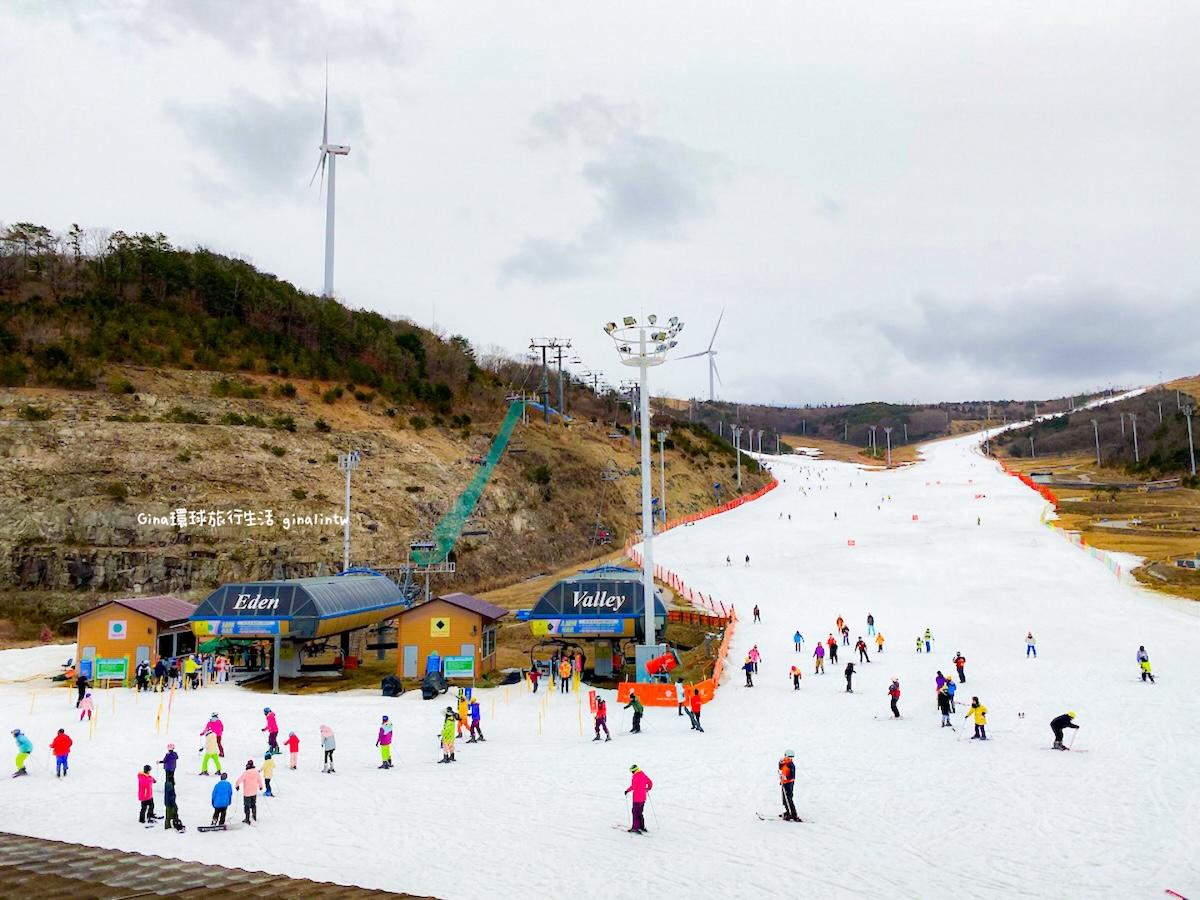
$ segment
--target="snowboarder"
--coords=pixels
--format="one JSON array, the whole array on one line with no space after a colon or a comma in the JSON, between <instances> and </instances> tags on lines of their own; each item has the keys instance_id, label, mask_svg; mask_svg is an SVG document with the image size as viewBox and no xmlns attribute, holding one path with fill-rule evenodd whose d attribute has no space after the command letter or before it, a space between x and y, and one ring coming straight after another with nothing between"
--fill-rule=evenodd
<instances>
[{"instance_id":1,"label":"snowboarder","mask_svg":"<svg viewBox=\"0 0 1200 900\"><path fill-rule=\"evenodd\" d=\"M25 763L33 748L32 742L27 735L23 734L18 727L11 732L17 747L17 752L15 760L15 771L13 777L29 775L25 767Z\"/></svg>"},{"instance_id":2,"label":"snowboarder","mask_svg":"<svg viewBox=\"0 0 1200 900\"><path fill-rule=\"evenodd\" d=\"M595 729L595 734L594 741L600 741L600 732L603 728L606 742L611 740L611 735L607 727L606 721L607 717L607 707L606 703L602 697L597 697L594 723Z\"/></svg>"},{"instance_id":3,"label":"snowboarder","mask_svg":"<svg viewBox=\"0 0 1200 900\"><path fill-rule=\"evenodd\" d=\"M75 681L75 685L77 690L77 697L76 708L80 708L82 702L86 694L87 689L90 685L86 675L80 672Z\"/></svg>"},{"instance_id":4,"label":"snowboarder","mask_svg":"<svg viewBox=\"0 0 1200 900\"><path fill-rule=\"evenodd\" d=\"M211 794L211 803L213 808L212 825L217 826L225 826L227 809L232 802L233 788L229 782L227 773L221 773L219 781L215 784Z\"/></svg>"},{"instance_id":5,"label":"snowboarder","mask_svg":"<svg viewBox=\"0 0 1200 900\"><path fill-rule=\"evenodd\" d=\"M797 630L795 634L793 639L795 647L795 652L801 652L803 641L803 637L801 633Z\"/></svg>"},{"instance_id":6,"label":"snowboarder","mask_svg":"<svg viewBox=\"0 0 1200 900\"><path fill-rule=\"evenodd\" d=\"M480 724L481 719L480 704L477 697L472 697L468 705L468 710L470 718L469 738L468 743L485 741Z\"/></svg>"},{"instance_id":7,"label":"snowboarder","mask_svg":"<svg viewBox=\"0 0 1200 900\"><path fill-rule=\"evenodd\" d=\"M224 726L218 714L214 712L200 734L204 736L210 732L215 735L216 746L218 755L223 758L224 754L223 751L222 739Z\"/></svg>"},{"instance_id":8,"label":"snowboarder","mask_svg":"<svg viewBox=\"0 0 1200 900\"><path fill-rule=\"evenodd\" d=\"M179 819L176 790L176 783L172 780L168 780L164 787L164 804L165 808L164 829L174 828L177 832L185 832L185 827Z\"/></svg>"},{"instance_id":9,"label":"snowboarder","mask_svg":"<svg viewBox=\"0 0 1200 900\"><path fill-rule=\"evenodd\" d=\"M216 774L221 774L221 764L219 754L219 739L216 733L210 730L206 730L204 734L204 744L202 762L202 770L199 774L205 776L209 775L208 768L210 762L214 763L216 768Z\"/></svg>"},{"instance_id":10,"label":"snowboarder","mask_svg":"<svg viewBox=\"0 0 1200 900\"><path fill-rule=\"evenodd\" d=\"M949 690L949 682L940 688L937 695L938 708L942 716L942 720L941 727L953 727L950 722L951 704L951 700Z\"/></svg>"},{"instance_id":11,"label":"snowboarder","mask_svg":"<svg viewBox=\"0 0 1200 900\"><path fill-rule=\"evenodd\" d=\"M299 743L299 739L294 732L290 732L288 739L284 742L289 751L289 768L293 770L297 769Z\"/></svg>"},{"instance_id":12,"label":"snowboarder","mask_svg":"<svg viewBox=\"0 0 1200 900\"><path fill-rule=\"evenodd\" d=\"M165 776L165 783L172 784L175 780L175 774L179 757L174 744L171 743L167 745L167 751L162 759L157 762L163 765Z\"/></svg>"},{"instance_id":13,"label":"snowboarder","mask_svg":"<svg viewBox=\"0 0 1200 900\"><path fill-rule=\"evenodd\" d=\"M272 790L271 782L276 766L272 753L268 750L264 755L264 763L261 770L261 774L265 784L264 796L269 797L274 797Z\"/></svg>"},{"instance_id":14,"label":"snowboarder","mask_svg":"<svg viewBox=\"0 0 1200 900\"><path fill-rule=\"evenodd\" d=\"M150 775L151 767L148 763L143 768L142 772L138 774L138 798L140 802L139 822L145 825L152 824L158 818L154 814L153 786L156 780Z\"/></svg>"},{"instance_id":15,"label":"snowboarder","mask_svg":"<svg viewBox=\"0 0 1200 900\"><path fill-rule=\"evenodd\" d=\"M445 710L440 743L444 758L439 763L448 763L456 761L454 744L456 736L456 723L460 723L460 718L453 708L448 706Z\"/></svg>"},{"instance_id":16,"label":"snowboarder","mask_svg":"<svg viewBox=\"0 0 1200 900\"><path fill-rule=\"evenodd\" d=\"M1036 641L1031 631L1029 631L1025 641L1027 659L1031 653L1034 658L1037 658Z\"/></svg>"},{"instance_id":17,"label":"snowboarder","mask_svg":"<svg viewBox=\"0 0 1200 900\"><path fill-rule=\"evenodd\" d=\"M934 641L929 628L926 628L924 636L925 652L932 652L932 645Z\"/></svg>"},{"instance_id":18,"label":"snowboarder","mask_svg":"<svg viewBox=\"0 0 1200 900\"><path fill-rule=\"evenodd\" d=\"M837 641L831 633L826 643L828 647L828 655L831 663L838 663L838 645Z\"/></svg>"},{"instance_id":19,"label":"snowboarder","mask_svg":"<svg viewBox=\"0 0 1200 900\"><path fill-rule=\"evenodd\" d=\"M872 635L875 634L875 622L874 618L872 614L868 614L867 619L868 631L868 635Z\"/></svg>"},{"instance_id":20,"label":"snowboarder","mask_svg":"<svg viewBox=\"0 0 1200 900\"><path fill-rule=\"evenodd\" d=\"M888 693L890 697L890 707L893 714L894 718L900 718L900 713L898 707L898 702L901 693L898 678L893 677L891 684L888 689Z\"/></svg>"},{"instance_id":21,"label":"snowboarder","mask_svg":"<svg viewBox=\"0 0 1200 900\"><path fill-rule=\"evenodd\" d=\"M982 706L977 696L973 696L970 710L965 718L974 718L974 733L971 739L987 740L986 733L986 718L987 710L985 706Z\"/></svg>"},{"instance_id":22,"label":"snowboarder","mask_svg":"<svg viewBox=\"0 0 1200 900\"><path fill-rule=\"evenodd\" d=\"M876 634L877 653L882 653L884 649L884 645L885 639L881 632Z\"/></svg>"},{"instance_id":23,"label":"snowboarder","mask_svg":"<svg viewBox=\"0 0 1200 900\"><path fill-rule=\"evenodd\" d=\"M760 610L757 604L753 607L753 622L761 622Z\"/></svg>"},{"instance_id":24,"label":"snowboarder","mask_svg":"<svg viewBox=\"0 0 1200 900\"><path fill-rule=\"evenodd\" d=\"M852 686L852 678L855 673L854 662L848 662L845 670L846 688L846 692L853 693Z\"/></svg>"},{"instance_id":25,"label":"snowboarder","mask_svg":"<svg viewBox=\"0 0 1200 900\"><path fill-rule=\"evenodd\" d=\"M321 745L324 752L323 773L335 773L333 755L336 748L336 740L333 731L329 726L323 724L319 726L319 731L321 738Z\"/></svg>"},{"instance_id":26,"label":"snowboarder","mask_svg":"<svg viewBox=\"0 0 1200 900\"><path fill-rule=\"evenodd\" d=\"M1065 728L1077 729L1080 727L1072 722L1077 713L1071 711L1057 717L1050 722L1050 726L1054 733L1054 740L1053 749L1064 750L1068 749L1063 742L1063 733Z\"/></svg>"},{"instance_id":27,"label":"snowboarder","mask_svg":"<svg viewBox=\"0 0 1200 900\"><path fill-rule=\"evenodd\" d=\"M1148 679L1150 683L1154 683L1154 677L1151 670L1151 664L1148 655L1143 645L1139 647L1137 658L1141 672L1141 679L1144 683Z\"/></svg>"},{"instance_id":28,"label":"snowboarder","mask_svg":"<svg viewBox=\"0 0 1200 900\"><path fill-rule=\"evenodd\" d=\"M648 776L635 764L630 767L631 776L631 786L625 790L626 796L632 792L632 827L628 830L632 833L646 833L643 813L648 794L653 786Z\"/></svg>"},{"instance_id":29,"label":"snowboarder","mask_svg":"<svg viewBox=\"0 0 1200 900\"><path fill-rule=\"evenodd\" d=\"M867 645L861 636L860 636L855 646L860 658L860 663L864 661L870 663L869 656L867 652Z\"/></svg>"},{"instance_id":30,"label":"snowboarder","mask_svg":"<svg viewBox=\"0 0 1200 900\"><path fill-rule=\"evenodd\" d=\"M279 729L275 714L269 707L263 709L266 720L266 724L261 730L267 733L268 737L268 749L274 753L279 753L278 738Z\"/></svg>"},{"instance_id":31,"label":"snowboarder","mask_svg":"<svg viewBox=\"0 0 1200 900\"><path fill-rule=\"evenodd\" d=\"M627 709L633 707L633 716L632 727L630 731L631 735L640 733L640 726L644 708L642 702L637 696L635 692L631 691L629 700L624 708Z\"/></svg>"},{"instance_id":32,"label":"snowboarder","mask_svg":"<svg viewBox=\"0 0 1200 900\"><path fill-rule=\"evenodd\" d=\"M68 770L68 757L73 742L71 738L65 734L65 730L60 728L51 743L50 748L55 757L56 765L56 777L66 777Z\"/></svg>"},{"instance_id":33,"label":"snowboarder","mask_svg":"<svg viewBox=\"0 0 1200 900\"><path fill-rule=\"evenodd\" d=\"M800 669L797 666L793 665L790 672L790 676L793 682L794 690L798 691L800 689L801 673Z\"/></svg>"},{"instance_id":34,"label":"snowboarder","mask_svg":"<svg viewBox=\"0 0 1200 900\"><path fill-rule=\"evenodd\" d=\"M818 642L813 654L815 661L815 665L814 674L824 674L824 664L825 650L824 645Z\"/></svg>"},{"instance_id":35,"label":"snowboarder","mask_svg":"<svg viewBox=\"0 0 1200 900\"><path fill-rule=\"evenodd\" d=\"M966 659L959 651L954 659L959 681L960 684L966 682L964 670Z\"/></svg>"},{"instance_id":36,"label":"snowboarder","mask_svg":"<svg viewBox=\"0 0 1200 900\"><path fill-rule=\"evenodd\" d=\"M391 748L393 728L388 716L383 715L377 737L376 746L380 748L381 752L381 764L379 768L384 769L388 769L393 767L391 763Z\"/></svg>"},{"instance_id":37,"label":"snowboarder","mask_svg":"<svg viewBox=\"0 0 1200 900\"><path fill-rule=\"evenodd\" d=\"M742 668L745 672L746 684L747 687L753 687L752 677L754 669L754 663L748 656Z\"/></svg>"},{"instance_id":38,"label":"snowboarder","mask_svg":"<svg viewBox=\"0 0 1200 900\"><path fill-rule=\"evenodd\" d=\"M94 708L94 702L89 691L77 705L80 710L80 722L86 717L89 721L92 719Z\"/></svg>"},{"instance_id":39,"label":"snowboarder","mask_svg":"<svg viewBox=\"0 0 1200 900\"><path fill-rule=\"evenodd\" d=\"M789 749L784 754L779 763L779 769L781 792L784 810L782 814L782 818L789 821L800 821L796 811L793 798L795 778L794 752Z\"/></svg>"},{"instance_id":40,"label":"snowboarder","mask_svg":"<svg viewBox=\"0 0 1200 900\"><path fill-rule=\"evenodd\" d=\"M234 784L234 789L242 792L244 813L243 823L249 825L252 819L255 824L257 820L257 795L264 786L261 774L255 767L254 759L249 759L246 764L245 769Z\"/></svg>"},{"instance_id":41,"label":"snowboarder","mask_svg":"<svg viewBox=\"0 0 1200 900\"><path fill-rule=\"evenodd\" d=\"M686 693L682 678L678 678L675 687L675 696L677 701L678 713L681 718L684 714L684 706L686 699Z\"/></svg>"},{"instance_id":42,"label":"snowboarder","mask_svg":"<svg viewBox=\"0 0 1200 900\"><path fill-rule=\"evenodd\" d=\"M761 654L756 645L753 645L751 650L749 653L749 658L754 665L754 671L756 675L758 672L758 665L761 660Z\"/></svg>"},{"instance_id":43,"label":"snowboarder","mask_svg":"<svg viewBox=\"0 0 1200 900\"><path fill-rule=\"evenodd\" d=\"M690 706L692 725L693 729L703 732L704 730L700 723L702 704L699 688L695 688L690 699Z\"/></svg>"}]
</instances>

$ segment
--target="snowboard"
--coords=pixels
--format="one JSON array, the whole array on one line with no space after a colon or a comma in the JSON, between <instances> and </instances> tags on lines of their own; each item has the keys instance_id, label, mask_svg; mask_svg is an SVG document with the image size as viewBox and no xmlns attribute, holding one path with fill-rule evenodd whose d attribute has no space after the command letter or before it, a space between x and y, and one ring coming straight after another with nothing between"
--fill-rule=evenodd
<instances>
[{"instance_id":1,"label":"snowboard","mask_svg":"<svg viewBox=\"0 0 1200 900\"><path fill-rule=\"evenodd\" d=\"M199 826L195 829L199 832L227 831L228 827L227 825L210 825L208 826Z\"/></svg>"},{"instance_id":2,"label":"snowboard","mask_svg":"<svg viewBox=\"0 0 1200 900\"><path fill-rule=\"evenodd\" d=\"M700 726L694 714L690 709L686 711L689 719L692 725L697 730L703 733L704 729Z\"/></svg>"}]
</instances>

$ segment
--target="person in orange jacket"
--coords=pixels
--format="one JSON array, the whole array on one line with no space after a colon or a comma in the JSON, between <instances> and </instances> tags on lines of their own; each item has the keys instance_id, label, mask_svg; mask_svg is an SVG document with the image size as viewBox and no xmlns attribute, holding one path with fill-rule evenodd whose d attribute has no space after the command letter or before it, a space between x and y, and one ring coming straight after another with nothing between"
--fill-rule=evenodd
<instances>
[{"instance_id":1,"label":"person in orange jacket","mask_svg":"<svg viewBox=\"0 0 1200 900\"><path fill-rule=\"evenodd\" d=\"M570 692L573 668L570 658L564 655L559 664L559 672L560 692Z\"/></svg>"},{"instance_id":2,"label":"person in orange jacket","mask_svg":"<svg viewBox=\"0 0 1200 900\"><path fill-rule=\"evenodd\" d=\"M779 763L781 792L784 808L781 818L790 821L801 821L796 811L793 796L796 770L795 768L793 751L787 750Z\"/></svg>"},{"instance_id":3,"label":"person in orange jacket","mask_svg":"<svg viewBox=\"0 0 1200 900\"><path fill-rule=\"evenodd\" d=\"M50 744L50 748L55 756L56 766L56 777L66 777L68 769L68 756L73 742L71 738L65 734L65 730L60 728Z\"/></svg>"}]
</instances>

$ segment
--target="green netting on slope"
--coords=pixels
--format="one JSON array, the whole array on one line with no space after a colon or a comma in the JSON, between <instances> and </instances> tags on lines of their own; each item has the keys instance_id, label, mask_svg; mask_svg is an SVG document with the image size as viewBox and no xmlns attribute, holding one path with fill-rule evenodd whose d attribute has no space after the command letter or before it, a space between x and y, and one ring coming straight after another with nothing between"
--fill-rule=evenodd
<instances>
[{"instance_id":1,"label":"green netting on slope","mask_svg":"<svg viewBox=\"0 0 1200 900\"><path fill-rule=\"evenodd\" d=\"M521 418L524 407L523 401L514 401L511 406L479 470L448 512L435 527L432 539L435 546L432 550L414 552L413 559L419 566L432 565L445 560L474 509L494 469L504 452L516 424Z\"/></svg>"}]
</instances>

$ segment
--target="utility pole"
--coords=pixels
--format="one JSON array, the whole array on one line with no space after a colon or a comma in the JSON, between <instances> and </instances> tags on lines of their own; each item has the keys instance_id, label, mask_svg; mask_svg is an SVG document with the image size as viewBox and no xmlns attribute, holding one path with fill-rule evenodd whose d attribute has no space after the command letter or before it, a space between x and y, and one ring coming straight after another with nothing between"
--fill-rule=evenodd
<instances>
[{"instance_id":1,"label":"utility pole","mask_svg":"<svg viewBox=\"0 0 1200 900\"><path fill-rule=\"evenodd\" d=\"M869 433L869 448L871 451L872 456L874 456L876 452L876 430L877 426L873 425L868 425Z\"/></svg>"},{"instance_id":2,"label":"utility pole","mask_svg":"<svg viewBox=\"0 0 1200 900\"><path fill-rule=\"evenodd\" d=\"M777 432L776 437L776 456L781 455L780 435Z\"/></svg>"},{"instance_id":3,"label":"utility pole","mask_svg":"<svg viewBox=\"0 0 1200 900\"><path fill-rule=\"evenodd\" d=\"M1194 446L1193 439L1193 429L1192 422L1193 408L1190 404L1183 408L1187 423L1191 476L1196 477L1196 467Z\"/></svg>"},{"instance_id":4,"label":"utility pole","mask_svg":"<svg viewBox=\"0 0 1200 900\"><path fill-rule=\"evenodd\" d=\"M1034 436L1030 435L1031 458L1036 459L1036 455L1034 441Z\"/></svg>"},{"instance_id":5,"label":"utility pole","mask_svg":"<svg viewBox=\"0 0 1200 900\"><path fill-rule=\"evenodd\" d=\"M571 340L560 341L558 338L552 338L553 345L557 352L558 382L558 411L561 418L565 413L565 405L563 375L563 350L571 348Z\"/></svg>"},{"instance_id":6,"label":"utility pole","mask_svg":"<svg viewBox=\"0 0 1200 900\"><path fill-rule=\"evenodd\" d=\"M1121 426L1121 431L1123 437L1126 434L1124 421L1125 413L1121 412L1123 413L1119 413L1120 422Z\"/></svg>"},{"instance_id":7,"label":"utility pole","mask_svg":"<svg viewBox=\"0 0 1200 900\"><path fill-rule=\"evenodd\" d=\"M889 469L891 465L891 451L890 436L893 429L890 425L884 428L885 432L887 449L886 465Z\"/></svg>"},{"instance_id":8,"label":"utility pole","mask_svg":"<svg viewBox=\"0 0 1200 900\"><path fill-rule=\"evenodd\" d=\"M665 523L666 519L665 469L665 451L664 447L665 441L668 435L667 431L659 431L657 434L660 452L660 520Z\"/></svg>"},{"instance_id":9,"label":"utility pole","mask_svg":"<svg viewBox=\"0 0 1200 900\"><path fill-rule=\"evenodd\" d=\"M545 422L549 424L550 418L548 373L547 364L547 350L553 349L557 346L554 338L546 339L532 339L528 348L532 351L541 351L542 376L539 394L542 401Z\"/></svg>"},{"instance_id":10,"label":"utility pole","mask_svg":"<svg viewBox=\"0 0 1200 900\"><path fill-rule=\"evenodd\" d=\"M1091 422L1094 428L1095 438L1096 453L1097 467L1101 466L1101 460L1100 447L1098 433L1098 423L1096 419L1092 419Z\"/></svg>"},{"instance_id":11,"label":"utility pole","mask_svg":"<svg viewBox=\"0 0 1200 900\"><path fill-rule=\"evenodd\" d=\"M740 447L740 437L742 430L739 426L733 425L731 428L734 438L735 446L736 468L736 481L739 494L741 490Z\"/></svg>"},{"instance_id":12,"label":"utility pole","mask_svg":"<svg viewBox=\"0 0 1200 900\"><path fill-rule=\"evenodd\" d=\"M904 444L908 444L907 423L903 423L904 439Z\"/></svg>"},{"instance_id":13,"label":"utility pole","mask_svg":"<svg viewBox=\"0 0 1200 900\"><path fill-rule=\"evenodd\" d=\"M848 442L848 420L844 420L844 436L843 438L844 442Z\"/></svg>"},{"instance_id":14,"label":"utility pole","mask_svg":"<svg viewBox=\"0 0 1200 900\"><path fill-rule=\"evenodd\" d=\"M1129 413L1130 421L1131 419L1133 439L1135 454L1135 463L1140 463L1140 457L1138 447L1136 424L1136 413Z\"/></svg>"},{"instance_id":15,"label":"utility pole","mask_svg":"<svg viewBox=\"0 0 1200 900\"><path fill-rule=\"evenodd\" d=\"M338 468L345 473L345 512L343 558L343 572L349 571L350 563L350 530L351 478L352 472L359 466L361 459L361 453L357 449L346 453L339 453L338 458Z\"/></svg>"}]
</instances>

